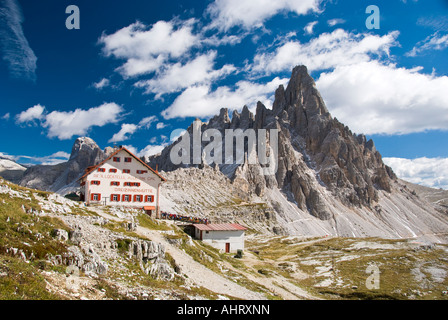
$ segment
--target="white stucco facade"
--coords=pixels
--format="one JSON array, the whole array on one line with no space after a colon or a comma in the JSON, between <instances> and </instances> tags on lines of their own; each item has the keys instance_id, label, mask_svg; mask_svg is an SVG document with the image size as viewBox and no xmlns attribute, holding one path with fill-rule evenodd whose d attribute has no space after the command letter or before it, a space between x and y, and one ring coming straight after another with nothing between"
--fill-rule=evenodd
<instances>
[{"instance_id":1,"label":"white stucco facade","mask_svg":"<svg viewBox=\"0 0 448 320\"><path fill-rule=\"evenodd\" d=\"M195 225L195 238L201 240L206 243L216 248L225 252L237 252L237 250L244 250L244 239L245 231L244 229L226 230L201 230L202 227L207 229L207 226L203 227L203 225Z\"/></svg>"},{"instance_id":2,"label":"white stucco facade","mask_svg":"<svg viewBox=\"0 0 448 320\"><path fill-rule=\"evenodd\" d=\"M160 187L164 179L125 148L121 149L108 158L104 162L93 168L81 178L81 182L85 202L89 205L95 203L106 205L118 205L143 208L146 207L158 212L159 206L159 201Z\"/></svg>"}]
</instances>

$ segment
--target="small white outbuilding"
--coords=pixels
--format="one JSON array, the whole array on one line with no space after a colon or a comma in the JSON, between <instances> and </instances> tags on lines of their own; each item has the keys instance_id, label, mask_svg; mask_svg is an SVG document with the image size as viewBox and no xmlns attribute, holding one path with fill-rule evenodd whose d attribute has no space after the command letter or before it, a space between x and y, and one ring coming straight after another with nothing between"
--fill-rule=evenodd
<instances>
[{"instance_id":1,"label":"small white outbuilding","mask_svg":"<svg viewBox=\"0 0 448 320\"><path fill-rule=\"evenodd\" d=\"M209 244L214 247L227 253L231 252L235 252L238 250L244 250L244 239L245 231L248 229L238 224L224 223L222 224L194 224L194 234L195 238Z\"/></svg>"}]
</instances>

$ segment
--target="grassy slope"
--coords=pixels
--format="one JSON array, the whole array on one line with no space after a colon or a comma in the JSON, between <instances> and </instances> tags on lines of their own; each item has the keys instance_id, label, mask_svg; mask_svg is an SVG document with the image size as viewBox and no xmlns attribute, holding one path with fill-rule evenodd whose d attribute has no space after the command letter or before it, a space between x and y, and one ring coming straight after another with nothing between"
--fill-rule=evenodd
<instances>
[{"instance_id":1,"label":"grassy slope","mask_svg":"<svg viewBox=\"0 0 448 320\"><path fill-rule=\"evenodd\" d=\"M236 259L231 255L221 253L199 241L194 241L194 245L189 244L188 237L177 227L141 215L137 217L140 226L154 230L172 232L166 238L179 241L179 246L197 261L219 274L229 278L254 291L264 292L268 298L281 298L265 287L261 280L280 277L320 298L331 299L447 299L448 271L447 246L438 245L428 248L409 245L406 241L377 239L327 238L300 240L296 238L280 237L267 238L251 235L251 240L246 242L246 251L252 251L251 258ZM0 185L7 185L13 190L20 193L21 197L10 197L8 193L0 193L0 299L54 299L77 298L48 291L45 277L42 270L55 272L65 278L65 266L50 266L46 261L46 254L62 254L70 244L57 241L51 235L51 231L56 228L69 229L60 219L41 216L32 213L42 210L37 197L48 198L49 194L16 186L0 180ZM216 294L203 288L186 285L185 279L178 277L172 282L159 281L144 274L135 262L125 258L129 243L126 239L137 235L124 229L121 224L112 222L102 227L124 235L118 241L118 250L124 258L119 268L111 268L107 275L94 280L91 291L106 292L101 298L116 299L130 298L118 290L117 281L125 283L130 287L144 287L152 289L150 298L157 298L157 292L168 292L167 296L173 299L187 299L193 296L214 299L219 298ZM366 267L373 264L377 265L380 271L380 289L371 290L366 287L367 274ZM10 253L11 248L22 250L29 261L26 262ZM81 215L95 214L81 207L75 207L70 214ZM175 267L175 262L168 255L167 260Z\"/></svg>"}]
</instances>

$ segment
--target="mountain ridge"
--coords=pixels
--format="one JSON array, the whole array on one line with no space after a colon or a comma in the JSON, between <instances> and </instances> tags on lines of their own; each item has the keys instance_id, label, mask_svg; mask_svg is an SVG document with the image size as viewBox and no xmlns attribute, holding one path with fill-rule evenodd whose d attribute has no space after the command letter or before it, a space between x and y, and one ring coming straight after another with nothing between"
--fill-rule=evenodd
<instances>
[{"instance_id":1,"label":"mountain ridge","mask_svg":"<svg viewBox=\"0 0 448 320\"><path fill-rule=\"evenodd\" d=\"M209 163L203 156L197 164L173 164L170 158L171 150L181 141L182 136L158 154L144 159L150 166L159 170L168 180L162 189L161 203L162 211L205 218L222 222L239 222L251 226L260 232L289 235L366 237L401 238L427 237L434 241L448 241L448 211L443 205L429 202L411 189L410 185L398 179L391 168L385 165L372 140L367 140L365 136L352 133L349 128L331 116L312 78L304 65L293 68L291 78L286 89L282 85L276 90L274 103L271 110L258 101L255 115L245 105L240 113L235 110L230 118L228 109L224 108L207 122L196 120L187 130L190 134L199 129L201 134L208 129L215 129L224 136L226 129L254 129L258 133L276 129L278 133L278 152L277 171L268 174L263 170L267 167L258 161L250 162L251 156L245 153L240 163ZM67 162L52 166L36 166L26 170L20 182L22 186L65 194L79 190L77 179L88 166L95 165L109 155L113 148L108 147L103 152L91 138L82 137L75 140L70 158ZM208 141L202 141L200 150L202 155ZM194 160L194 152L190 152L190 160ZM225 140L221 147L225 150ZM249 145L245 142L245 151Z\"/></svg>"}]
</instances>

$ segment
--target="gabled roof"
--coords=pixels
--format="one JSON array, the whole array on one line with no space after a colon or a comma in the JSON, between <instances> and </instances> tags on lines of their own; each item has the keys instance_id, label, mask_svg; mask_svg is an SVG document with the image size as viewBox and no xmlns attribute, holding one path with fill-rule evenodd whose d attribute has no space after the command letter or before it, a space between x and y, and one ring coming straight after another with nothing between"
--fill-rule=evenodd
<instances>
[{"instance_id":1,"label":"gabled roof","mask_svg":"<svg viewBox=\"0 0 448 320\"><path fill-rule=\"evenodd\" d=\"M239 224L233 223L224 223L220 224L193 224L194 227L200 230L207 231L235 231L239 230L243 231L247 230L247 228Z\"/></svg>"},{"instance_id":2,"label":"gabled roof","mask_svg":"<svg viewBox=\"0 0 448 320\"><path fill-rule=\"evenodd\" d=\"M125 147L121 147L110 155L109 157L100 163L94 166L91 166L87 168L85 174L79 179L77 180L81 180L100 167L105 163L112 158L121 151L125 151L126 152L135 159L159 177L162 181L166 181L167 180L163 177L156 171L127 149Z\"/></svg>"}]
</instances>

